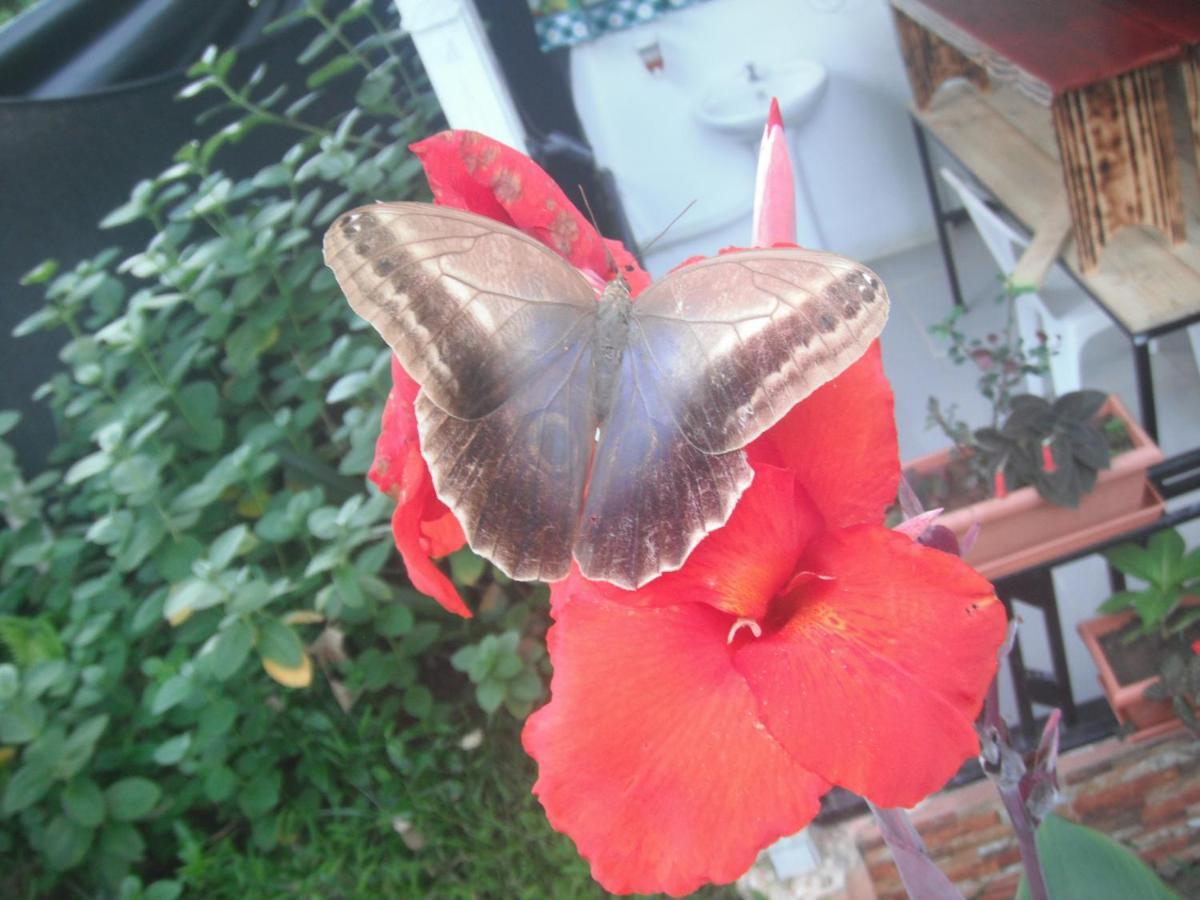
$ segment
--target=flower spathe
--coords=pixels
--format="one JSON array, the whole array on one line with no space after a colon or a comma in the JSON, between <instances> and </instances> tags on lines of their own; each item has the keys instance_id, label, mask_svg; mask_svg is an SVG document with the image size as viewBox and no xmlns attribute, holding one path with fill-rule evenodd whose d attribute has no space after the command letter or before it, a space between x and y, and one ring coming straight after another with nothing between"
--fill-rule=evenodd
<instances>
[{"instance_id":1,"label":"flower spathe","mask_svg":"<svg viewBox=\"0 0 1200 900\"><path fill-rule=\"evenodd\" d=\"M900 470L891 394L876 343L858 362L803 401L747 449L756 475L726 525L701 542L683 567L631 592L586 580L576 571L551 589L553 624L547 639L554 670L550 701L528 719L523 744L539 764L535 790L553 826L571 836L601 885L616 893L663 891L676 895L739 877L766 845L805 826L819 810L819 798L834 783L860 793L881 807L910 805L942 786L978 747L973 724L996 669L1007 617L990 584L957 558L882 527L884 509L895 497ZM791 191L790 166L776 116L767 125L759 192ZM793 241L787 203L756 202L755 242L767 246Z\"/></svg>"}]
</instances>

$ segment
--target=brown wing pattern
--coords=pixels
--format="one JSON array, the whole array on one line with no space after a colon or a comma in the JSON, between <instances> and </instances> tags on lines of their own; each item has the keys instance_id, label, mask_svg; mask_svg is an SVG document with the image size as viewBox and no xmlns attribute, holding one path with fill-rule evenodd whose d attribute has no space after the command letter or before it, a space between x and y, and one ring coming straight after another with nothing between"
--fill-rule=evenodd
<instances>
[{"instance_id":1,"label":"brown wing pattern","mask_svg":"<svg viewBox=\"0 0 1200 900\"><path fill-rule=\"evenodd\" d=\"M871 270L837 255L796 249L772 249L729 254L680 269L645 291L634 304L629 352L642 353L653 363L654 377L681 430L695 447L707 453L722 453L743 447L776 422L795 404L855 361L881 332L890 306L883 284Z\"/></svg>"},{"instance_id":2,"label":"brown wing pattern","mask_svg":"<svg viewBox=\"0 0 1200 900\"><path fill-rule=\"evenodd\" d=\"M583 318L595 314L595 294L580 274L552 251L514 229L470 213L419 203L382 203L343 214L325 234L325 259L354 310L380 332L407 370L439 408L459 418L474 419L490 413L510 398L546 363L544 358Z\"/></svg>"},{"instance_id":3,"label":"brown wing pattern","mask_svg":"<svg viewBox=\"0 0 1200 900\"><path fill-rule=\"evenodd\" d=\"M591 345L568 334L566 348L545 358L542 368L497 409L475 420L458 419L441 410L422 390L415 405L422 452L430 468L436 492L458 518L472 547L515 579L553 581L567 576L596 426L590 400Z\"/></svg>"}]
</instances>

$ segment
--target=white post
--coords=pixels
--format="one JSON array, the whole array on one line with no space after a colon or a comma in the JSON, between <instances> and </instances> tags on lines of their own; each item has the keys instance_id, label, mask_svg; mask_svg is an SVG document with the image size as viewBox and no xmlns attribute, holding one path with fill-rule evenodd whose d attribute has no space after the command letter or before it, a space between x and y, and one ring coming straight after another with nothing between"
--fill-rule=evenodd
<instances>
[{"instance_id":1,"label":"white post","mask_svg":"<svg viewBox=\"0 0 1200 900\"><path fill-rule=\"evenodd\" d=\"M450 127L478 131L522 151L527 152L526 136L511 95L488 40L477 10L471 0L395 0L401 16L401 25L411 36Z\"/></svg>"}]
</instances>

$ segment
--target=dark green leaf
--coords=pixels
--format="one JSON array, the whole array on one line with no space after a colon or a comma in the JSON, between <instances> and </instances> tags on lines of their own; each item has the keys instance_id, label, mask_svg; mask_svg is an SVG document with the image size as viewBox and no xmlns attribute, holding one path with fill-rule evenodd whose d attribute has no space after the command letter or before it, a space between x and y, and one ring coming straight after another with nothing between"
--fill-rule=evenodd
<instances>
[{"instance_id":1,"label":"dark green leaf","mask_svg":"<svg viewBox=\"0 0 1200 900\"><path fill-rule=\"evenodd\" d=\"M233 676L243 665L253 644L253 632L250 626L242 620L238 619L228 625L219 632L212 646L211 650L205 658L208 671L217 679L223 681Z\"/></svg>"},{"instance_id":2,"label":"dark green leaf","mask_svg":"<svg viewBox=\"0 0 1200 900\"><path fill-rule=\"evenodd\" d=\"M1147 866L1130 851L1106 836L1090 828L1072 823L1056 815L1050 815L1039 826L1036 839L1049 894L1055 900L1172 900L1176 897ZM1030 894L1024 876L1017 894L1018 900L1029 900Z\"/></svg>"},{"instance_id":3,"label":"dark green leaf","mask_svg":"<svg viewBox=\"0 0 1200 900\"><path fill-rule=\"evenodd\" d=\"M31 765L27 762L10 778L5 788L2 801L0 801L0 812L7 816L27 808L38 801L49 789L53 781L49 768L44 765Z\"/></svg>"},{"instance_id":4,"label":"dark green leaf","mask_svg":"<svg viewBox=\"0 0 1200 900\"><path fill-rule=\"evenodd\" d=\"M50 868L57 871L65 871L79 864L90 847L94 836L93 828L83 826L64 815L57 815L49 824L44 835L43 852Z\"/></svg>"},{"instance_id":5,"label":"dark green leaf","mask_svg":"<svg viewBox=\"0 0 1200 900\"><path fill-rule=\"evenodd\" d=\"M32 741L41 733L46 721L46 713L42 705L32 700L23 698L8 702L0 712L0 744L18 745Z\"/></svg>"},{"instance_id":6,"label":"dark green leaf","mask_svg":"<svg viewBox=\"0 0 1200 900\"><path fill-rule=\"evenodd\" d=\"M146 817L153 809L161 797L161 788L149 779L135 776L122 779L108 787L105 793L109 813L112 818L120 822L128 822Z\"/></svg>"},{"instance_id":7,"label":"dark green leaf","mask_svg":"<svg viewBox=\"0 0 1200 900\"><path fill-rule=\"evenodd\" d=\"M86 778L78 778L71 781L64 790L61 799L63 809L67 816L83 827L94 828L98 826L104 821L106 810L104 795L94 781Z\"/></svg>"}]
</instances>

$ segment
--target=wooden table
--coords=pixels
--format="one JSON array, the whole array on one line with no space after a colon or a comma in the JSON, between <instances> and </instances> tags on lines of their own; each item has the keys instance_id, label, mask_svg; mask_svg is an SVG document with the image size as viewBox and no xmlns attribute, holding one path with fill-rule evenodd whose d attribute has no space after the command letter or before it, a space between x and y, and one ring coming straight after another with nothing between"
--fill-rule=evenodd
<instances>
[{"instance_id":1,"label":"wooden table","mask_svg":"<svg viewBox=\"0 0 1200 900\"><path fill-rule=\"evenodd\" d=\"M929 159L929 138L935 141L1037 238L1067 200L1057 148L1057 134L1051 111L1030 101L1011 87L997 86L984 93L962 84L947 86L922 109L912 110L917 140L953 289L960 298L946 227L947 216L941 206ZM1190 240L1171 245L1147 228L1127 228L1112 236L1102 257L1091 267L1085 266L1077 239L1068 238L1057 254L1078 285L1099 304L1133 344L1142 424L1152 436L1158 434L1149 355L1149 339L1200 321L1200 185L1191 153L1178 155L1182 177L1181 208L1189 226Z\"/></svg>"},{"instance_id":2,"label":"wooden table","mask_svg":"<svg viewBox=\"0 0 1200 900\"><path fill-rule=\"evenodd\" d=\"M927 108L941 83L962 76L982 91L997 83L1013 82L1025 95L1051 110L1062 183L1066 188L1080 266L1087 271L1096 266L1103 250L1126 225L1146 225L1160 231L1171 244L1185 240L1185 220L1175 148L1167 102L1167 69L1190 58L1195 134L1200 132L1200 70L1188 47L1200 42L1200 18L1185 0L1147 0L1146 6L1115 0L891 0L903 55L918 108ZM1186 13L1176 21L1175 10Z\"/></svg>"}]
</instances>

